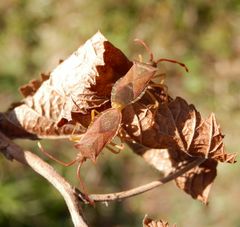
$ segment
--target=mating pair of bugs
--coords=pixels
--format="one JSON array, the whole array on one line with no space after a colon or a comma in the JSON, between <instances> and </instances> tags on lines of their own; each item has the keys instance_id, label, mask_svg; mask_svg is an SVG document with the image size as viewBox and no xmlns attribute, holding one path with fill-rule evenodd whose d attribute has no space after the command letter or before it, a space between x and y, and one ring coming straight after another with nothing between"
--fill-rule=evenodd
<instances>
[{"instance_id":1,"label":"mating pair of bugs","mask_svg":"<svg viewBox=\"0 0 240 227\"><path fill-rule=\"evenodd\" d=\"M47 152L42 148L39 142L39 146L42 152L52 159L65 166L70 166L78 162L77 175L84 189L80 176L80 170L82 163L89 159L95 163L97 158L105 146L111 144L112 139L116 136L121 126L122 116L122 110L127 106L135 102L139 99L144 95L151 80L159 76L159 70L157 67L158 63L165 61L179 64L188 72L187 67L182 63L175 60L167 59L162 58L156 61L153 60L153 55L149 48L144 42L140 40L135 40L142 44L150 54L150 63L145 63L137 61L134 61L132 66L126 74L122 77L113 85L111 95L111 108L104 111L98 115L90 125L85 133L76 141L75 148L79 150L79 153L77 154L75 159L68 163L63 162L57 159ZM109 150L116 153L114 149L108 147ZM115 147L120 148L120 145Z\"/></svg>"}]
</instances>

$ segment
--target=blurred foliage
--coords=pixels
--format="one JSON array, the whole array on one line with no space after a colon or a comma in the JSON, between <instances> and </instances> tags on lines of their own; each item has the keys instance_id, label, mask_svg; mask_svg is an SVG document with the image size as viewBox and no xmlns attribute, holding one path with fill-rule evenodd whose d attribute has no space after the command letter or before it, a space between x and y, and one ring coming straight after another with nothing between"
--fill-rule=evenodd
<instances>
[{"instance_id":1,"label":"blurred foliage","mask_svg":"<svg viewBox=\"0 0 240 227\"><path fill-rule=\"evenodd\" d=\"M124 51L127 56L134 59L140 52L147 61L148 56L143 48L134 44L132 40L137 37L146 41L152 50L156 58L165 57L181 60L189 66L190 74L182 76L183 70L177 66L168 64L163 65L169 70L167 81L171 95L181 96L190 102L194 103L198 110L206 114L214 111L226 136L226 145L229 151L237 151L239 144L238 139L240 124L240 17L240 0L203 1L193 0L146 1L142 0L104 0L94 1L74 0L68 1L58 0L10 0L0 2L0 111L5 111L12 102L20 99L17 88L31 79L36 78L39 73L49 71L57 65L59 59L65 58L99 29L111 42ZM95 208L89 207L84 208L86 215L92 226L141 226L141 221L147 212L151 218L164 219L182 226L240 226L240 219L239 215L240 205L237 199L240 192L240 186L238 182L239 171L238 164L231 166L221 164L219 170L219 176L216 181L210 197L210 205L206 207L179 191L173 184L167 185L155 190L125 201L111 203L107 206L98 204ZM10 163L1 157L0 164L0 226L72 226L66 206L57 192L41 178L16 162ZM115 156L106 152L95 167L90 162L84 166L81 173L84 178L89 191L97 193L117 191L142 184L158 177L158 173L154 171L139 158L124 150L122 154ZM45 144L50 152L58 151L54 154L65 160L71 159L76 152L68 143L51 141ZM61 173L77 185L74 167L66 168L51 162ZM35 142L18 141L25 148L37 151Z\"/></svg>"}]
</instances>

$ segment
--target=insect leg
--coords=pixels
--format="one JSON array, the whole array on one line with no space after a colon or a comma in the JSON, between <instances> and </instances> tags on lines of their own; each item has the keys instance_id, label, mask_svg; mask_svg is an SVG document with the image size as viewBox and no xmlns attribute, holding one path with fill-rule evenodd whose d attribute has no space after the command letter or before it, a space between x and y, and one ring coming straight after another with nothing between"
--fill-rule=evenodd
<instances>
[{"instance_id":1,"label":"insect leg","mask_svg":"<svg viewBox=\"0 0 240 227\"><path fill-rule=\"evenodd\" d=\"M106 146L107 149L111 152L115 154L117 154L121 152L124 148L124 144L118 145L113 142L110 142L109 145ZM117 148L117 150L116 150L109 146L110 145L111 145L115 148Z\"/></svg>"},{"instance_id":2,"label":"insect leg","mask_svg":"<svg viewBox=\"0 0 240 227\"><path fill-rule=\"evenodd\" d=\"M69 138L70 141L74 142L78 142L80 139L82 135L74 135L75 131L76 131L77 125L78 124L77 122L74 128L70 137Z\"/></svg>"},{"instance_id":3,"label":"insect leg","mask_svg":"<svg viewBox=\"0 0 240 227\"><path fill-rule=\"evenodd\" d=\"M151 121L151 124L153 124L153 118L154 120L157 113L159 106L159 102L158 101L151 92L147 90L147 93L150 97L154 103L153 107L154 111L153 113L153 117Z\"/></svg>"},{"instance_id":4,"label":"insect leg","mask_svg":"<svg viewBox=\"0 0 240 227\"><path fill-rule=\"evenodd\" d=\"M96 117L99 113L96 109L92 109L91 112L91 123L90 124L94 121L95 115Z\"/></svg>"},{"instance_id":5,"label":"insect leg","mask_svg":"<svg viewBox=\"0 0 240 227\"><path fill-rule=\"evenodd\" d=\"M119 145L111 141L109 144L115 147L120 150L123 150L124 148L124 144L121 143L121 145Z\"/></svg>"},{"instance_id":6,"label":"insect leg","mask_svg":"<svg viewBox=\"0 0 240 227\"><path fill-rule=\"evenodd\" d=\"M56 158L46 151L42 146L40 142L38 142L38 146L41 152L43 153L51 159L62 165L67 167L72 165L76 163L78 159L75 159L69 162L67 162L67 163L60 160Z\"/></svg>"},{"instance_id":7,"label":"insect leg","mask_svg":"<svg viewBox=\"0 0 240 227\"><path fill-rule=\"evenodd\" d=\"M139 62L143 62L143 59L141 54L138 55Z\"/></svg>"},{"instance_id":8,"label":"insect leg","mask_svg":"<svg viewBox=\"0 0 240 227\"><path fill-rule=\"evenodd\" d=\"M80 185L80 189L82 190L85 197L88 202L92 205L94 205L94 201L89 198L85 185L81 177L80 171L83 163L84 161L85 160L80 160L77 168L77 178L79 179Z\"/></svg>"},{"instance_id":9,"label":"insect leg","mask_svg":"<svg viewBox=\"0 0 240 227\"><path fill-rule=\"evenodd\" d=\"M81 138L82 135L71 135L69 138L70 141L73 142L78 142Z\"/></svg>"},{"instance_id":10,"label":"insect leg","mask_svg":"<svg viewBox=\"0 0 240 227\"><path fill-rule=\"evenodd\" d=\"M159 84L163 84L166 76L166 73L159 73L161 74L157 74L152 78L155 79L159 79L160 80Z\"/></svg>"},{"instance_id":11,"label":"insect leg","mask_svg":"<svg viewBox=\"0 0 240 227\"><path fill-rule=\"evenodd\" d=\"M119 154L120 152L120 150L117 150L117 151L112 148L108 145L107 144L106 149L107 149L111 152L115 154Z\"/></svg>"},{"instance_id":12,"label":"insect leg","mask_svg":"<svg viewBox=\"0 0 240 227\"><path fill-rule=\"evenodd\" d=\"M148 90L146 91L149 96L154 103L154 106L153 104L154 109L158 109L159 105L159 104L158 100L154 97L154 95ZM158 85L157 83L156 85ZM159 86L161 86L160 84Z\"/></svg>"},{"instance_id":13,"label":"insect leg","mask_svg":"<svg viewBox=\"0 0 240 227\"><path fill-rule=\"evenodd\" d=\"M162 89L163 89L164 93L167 94L168 94L168 87L164 84L152 84L149 86L154 87L158 87ZM155 97L154 98L155 100Z\"/></svg>"}]
</instances>

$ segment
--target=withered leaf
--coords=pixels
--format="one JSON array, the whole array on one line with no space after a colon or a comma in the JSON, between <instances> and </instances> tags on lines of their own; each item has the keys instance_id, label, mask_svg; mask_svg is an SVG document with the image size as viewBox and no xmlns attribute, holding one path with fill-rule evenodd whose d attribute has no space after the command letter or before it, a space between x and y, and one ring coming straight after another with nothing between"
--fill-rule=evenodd
<instances>
[{"instance_id":1,"label":"withered leaf","mask_svg":"<svg viewBox=\"0 0 240 227\"><path fill-rule=\"evenodd\" d=\"M167 221L161 220L154 220L150 218L146 215L143 220L143 227L170 227L170 226ZM173 226L174 227L176 227L175 223Z\"/></svg>"},{"instance_id":2,"label":"withered leaf","mask_svg":"<svg viewBox=\"0 0 240 227\"><path fill-rule=\"evenodd\" d=\"M68 58L60 64L50 73L49 78L43 76L42 80L35 80L20 89L26 97L21 104L4 114L3 121L18 128L22 128L26 133L23 135L14 135L15 130L10 130L3 129L3 131L12 137L23 137L29 133L41 138L53 136L57 137L70 135L75 128L75 134L82 134L91 121L90 110L102 107L101 111L107 108L106 103L109 102L112 85L116 80L128 71L132 64L119 49L115 48L99 31ZM75 126L76 122L80 123L75 127ZM0 124L0 129L3 127Z\"/></svg>"},{"instance_id":3,"label":"withered leaf","mask_svg":"<svg viewBox=\"0 0 240 227\"><path fill-rule=\"evenodd\" d=\"M192 157L201 157L210 158L218 161L231 163L235 162L235 155L226 153L224 149L223 140L223 136L220 131L220 127L216 123L215 115L211 114L209 118L203 120L200 114L193 105L189 105L184 99L178 97L174 100L167 103L160 104L158 108L154 109L151 105L146 105L142 102L147 98L143 97L144 99L124 109L123 114L123 120L125 123L124 128L131 137L135 139L139 143L147 147L154 148L166 148L174 151L183 152Z\"/></svg>"},{"instance_id":4,"label":"withered leaf","mask_svg":"<svg viewBox=\"0 0 240 227\"><path fill-rule=\"evenodd\" d=\"M166 111L169 113L170 123L175 131L172 133L174 141L177 147L175 148L180 150L191 156L200 156L218 161L231 163L235 163L235 155L226 153L224 148L223 139L220 129L216 122L215 115L211 114L209 118L203 120L200 114L193 105L189 105L183 98L177 97L176 99L168 104L165 104ZM158 117L161 118L161 115Z\"/></svg>"},{"instance_id":5,"label":"withered leaf","mask_svg":"<svg viewBox=\"0 0 240 227\"><path fill-rule=\"evenodd\" d=\"M217 174L217 161L216 161L212 159L207 159L206 161L199 166L196 167L174 180L179 188L183 190L188 194L189 194L195 199L197 199L201 201L206 204L208 202L208 198L211 187L215 178ZM189 161L189 162L193 160L192 157Z\"/></svg>"},{"instance_id":6,"label":"withered leaf","mask_svg":"<svg viewBox=\"0 0 240 227\"><path fill-rule=\"evenodd\" d=\"M193 105L189 105L183 98L178 98L164 102L154 93L160 104L157 108L152 106L149 101L149 96L145 94L142 99L123 110L123 127L129 137L136 141L139 145L133 144L129 145L134 148L134 152L142 156L146 161L157 169L164 172L165 175L178 170L181 167L188 164L198 157L203 157L207 160L199 166L193 169L182 176L176 179L176 183L180 188L193 197L207 203L209 192L212 184L216 176L216 172L217 162L222 162L235 163L235 155L226 153L224 149L223 138L219 127L216 122L215 116L212 113L209 118L203 119L200 114ZM157 157L162 160L156 160Z\"/></svg>"}]
</instances>

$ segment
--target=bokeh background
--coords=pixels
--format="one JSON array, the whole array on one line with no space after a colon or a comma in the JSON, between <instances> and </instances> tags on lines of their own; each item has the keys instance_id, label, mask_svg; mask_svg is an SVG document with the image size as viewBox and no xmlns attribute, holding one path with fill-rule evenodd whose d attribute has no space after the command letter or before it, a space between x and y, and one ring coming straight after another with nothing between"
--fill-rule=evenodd
<instances>
[{"instance_id":1,"label":"bokeh background","mask_svg":"<svg viewBox=\"0 0 240 227\"><path fill-rule=\"evenodd\" d=\"M148 43L156 58L165 57L181 60L189 66L190 73L186 74L183 69L175 65L165 64L168 74L167 82L171 96L181 96L193 104L205 117L214 111L226 137L225 142L228 151L235 152L239 151L240 102L240 0L234 0L171 0L167 1L141 0L78 0L9 0L0 2L0 111L6 111L10 104L21 99L18 90L19 86L38 76L42 72L49 72L57 65L59 60L67 57L96 32L100 30L112 43L118 47L131 59L141 53L145 59L149 58L143 49L133 43L133 38L139 38ZM239 180L240 172L238 163L234 165L220 164L218 170L218 175L211 192L209 206L205 206L181 192L172 182L145 194L120 202L113 202L108 206L97 204L95 208L83 207L91 226L140 226L145 213L154 218L161 218L182 226L193 226L197 227L208 226L240 226L240 185ZM10 163L0 156L0 226L72 226L68 211L59 193L43 179L27 168L15 162ZM81 172L89 191L96 193L119 191L154 180L160 175L140 159L127 150L116 156L106 151L95 166L87 162ZM47 149L63 160L70 160L76 153L70 142L64 141L42 142ZM75 173L75 167L66 168L48 160L56 169L74 184L78 184ZM37 152L36 142L26 141L16 141L25 148Z\"/></svg>"}]
</instances>

